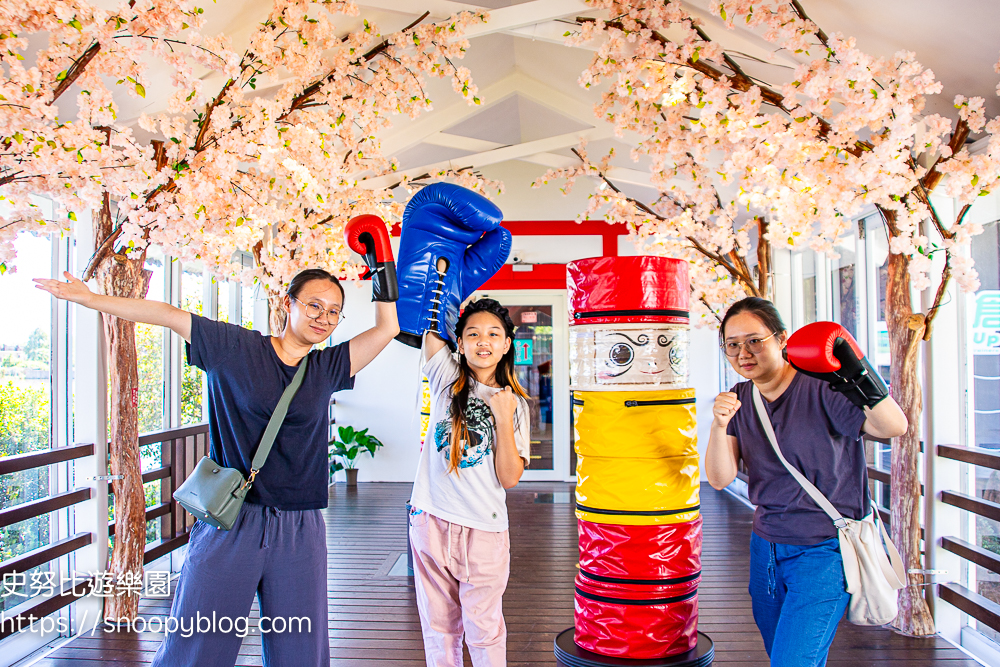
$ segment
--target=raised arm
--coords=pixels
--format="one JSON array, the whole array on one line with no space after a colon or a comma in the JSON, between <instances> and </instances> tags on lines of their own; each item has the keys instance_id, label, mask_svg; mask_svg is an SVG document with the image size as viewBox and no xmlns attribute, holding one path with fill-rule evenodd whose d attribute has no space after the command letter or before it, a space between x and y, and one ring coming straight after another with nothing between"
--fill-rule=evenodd
<instances>
[{"instance_id":1,"label":"raised arm","mask_svg":"<svg viewBox=\"0 0 1000 667\"><path fill-rule=\"evenodd\" d=\"M110 296L95 294L82 281L64 271L65 282L54 279L34 279L36 287L49 293L58 298L77 303L86 307L130 321L167 327L189 342L191 338L192 318L190 313L163 302Z\"/></svg>"},{"instance_id":2,"label":"raised arm","mask_svg":"<svg viewBox=\"0 0 1000 667\"><path fill-rule=\"evenodd\" d=\"M864 408L866 415L866 419L861 430L870 435L881 438L899 437L905 433L908 427L908 419L892 396L888 396L871 408Z\"/></svg>"},{"instance_id":3,"label":"raised arm","mask_svg":"<svg viewBox=\"0 0 1000 667\"><path fill-rule=\"evenodd\" d=\"M396 304L392 302L382 302L378 301L375 303L376 309L376 323L374 327L352 338L349 345L351 364L351 376L355 375L372 361L392 340L400 331L396 311Z\"/></svg>"},{"instance_id":4,"label":"raised arm","mask_svg":"<svg viewBox=\"0 0 1000 667\"><path fill-rule=\"evenodd\" d=\"M399 298L395 265L387 226L383 220L373 215L362 215L350 220L345 227L345 241L350 248L362 256L369 269L365 277L372 279L373 299L376 306L376 323L374 327L352 338L349 345L351 364L351 376L355 375L376 357L400 331L395 301Z\"/></svg>"},{"instance_id":5,"label":"raised arm","mask_svg":"<svg viewBox=\"0 0 1000 667\"><path fill-rule=\"evenodd\" d=\"M704 462L706 475L713 488L720 490L728 486L735 478L738 470L739 450L737 438L727 434L727 425L741 405L735 393L723 392L717 396L713 409L713 420Z\"/></svg>"}]
</instances>

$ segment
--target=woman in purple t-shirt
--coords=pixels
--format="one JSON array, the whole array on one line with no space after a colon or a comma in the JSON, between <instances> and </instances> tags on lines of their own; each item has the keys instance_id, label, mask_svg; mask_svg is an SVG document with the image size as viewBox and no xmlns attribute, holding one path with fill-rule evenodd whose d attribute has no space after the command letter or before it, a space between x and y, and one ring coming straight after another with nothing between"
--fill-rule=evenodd
<instances>
[{"instance_id":1,"label":"woman in purple t-shirt","mask_svg":"<svg viewBox=\"0 0 1000 667\"><path fill-rule=\"evenodd\" d=\"M750 501L756 506L751 537L750 584L753 613L773 667L806 667L826 665L827 652L848 603L837 530L825 512L817 506L779 461L762 429L751 399L754 384L760 391L785 459L803 473L845 517L859 519L868 513L870 503L862 433L884 438L902 435L908 426L904 413L890 396L870 408L860 408L824 381L796 371L783 355L788 333L773 303L753 296L736 303L727 311L720 328L721 345L735 371L747 379L715 398L713 422L705 459L706 476L714 488L723 489L734 480L741 457L748 468Z\"/></svg>"}]
</instances>

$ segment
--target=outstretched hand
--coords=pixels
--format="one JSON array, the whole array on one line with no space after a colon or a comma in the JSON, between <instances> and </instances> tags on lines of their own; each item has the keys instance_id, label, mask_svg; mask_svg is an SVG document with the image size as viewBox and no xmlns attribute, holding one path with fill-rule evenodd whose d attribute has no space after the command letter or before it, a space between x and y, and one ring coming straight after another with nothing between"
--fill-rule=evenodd
<instances>
[{"instance_id":1,"label":"outstretched hand","mask_svg":"<svg viewBox=\"0 0 1000 667\"><path fill-rule=\"evenodd\" d=\"M57 298L66 300L86 306L93 295L93 293L84 282L75 277L66 270L62 273L68 282L63 282L56 279L49 279L37 278L33 279L37 288L48 292Z\"/></svg>"}]
</instances>

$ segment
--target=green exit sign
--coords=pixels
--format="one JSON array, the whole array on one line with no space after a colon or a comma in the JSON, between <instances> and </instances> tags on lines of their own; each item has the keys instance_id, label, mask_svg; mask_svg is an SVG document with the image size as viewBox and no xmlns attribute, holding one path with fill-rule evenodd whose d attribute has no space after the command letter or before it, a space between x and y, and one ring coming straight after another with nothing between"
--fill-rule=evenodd
<instances>
[{"instance_id":1,"label":"green exit sign","mask_svg":"<svg viewBox=\"0 0 1000 667\"><path fill-rule=\"evenodd\" d=\"M513 343L515 350L515 365L533 365L533 339L515 339Z\"/></svg>"}]
</instances>

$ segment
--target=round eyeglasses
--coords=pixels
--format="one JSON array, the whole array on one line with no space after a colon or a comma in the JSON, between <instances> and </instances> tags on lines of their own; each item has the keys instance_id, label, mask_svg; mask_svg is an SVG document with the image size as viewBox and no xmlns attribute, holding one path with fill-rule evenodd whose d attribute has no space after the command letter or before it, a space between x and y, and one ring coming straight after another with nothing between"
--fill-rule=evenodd
<instances>
[{"instance_id":1,"label":"round eyeglasses","mask_svg":"<svg viewBox=\"0 0 1000 667\"><path fill-rule=\"evenodd\" d=\"M317 320L325 313L327 313L327 322L331 324L336 324L340 321L345 318L341 310L337 309L327 309L317 303L306 303L295 297L290 297L295 301L301 304L304 308L306 317L313 320Z\"/></svg>"},{"instance_id":2,"label":"round eyeglasses","mask_svg":"<svg viewBox=\"0 0 1000 667\"><path fill-rule=\"evenodd\" d=\"M766 341L775 336L776 332L764 338L751 338L743 342L730 341L724 342L721 346L726 356L734 358L739 356L742 349L745 347L749 354L756 355L762 351Z\"/></svg>"}]
</instances>

